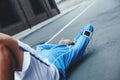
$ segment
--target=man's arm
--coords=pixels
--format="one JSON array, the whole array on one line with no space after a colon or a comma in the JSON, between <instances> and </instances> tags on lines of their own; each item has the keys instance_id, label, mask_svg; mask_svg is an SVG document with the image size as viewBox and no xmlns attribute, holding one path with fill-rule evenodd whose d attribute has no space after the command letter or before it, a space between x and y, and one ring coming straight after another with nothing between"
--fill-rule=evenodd
<instances>
[{"instance_id":1,"label":"man's arm","mask_svg":"<svg viewBox=\"0 0 120 80\"><path fill-rule=\"evenodd\" d=\"M14 73L15 71L19 71L22 70L23 57L23 53L20 49L19 51L18 45L18 42L16 40L9 36L4 34L0 33L0 80L14 80Z\"/></svg>"},{"instance_id":2,"label":"man's arm","mask_svg":"<svg viewBox=\"0 0 120 80\"><path fill-rule=\"evenodd\" d=\"M13 51L15 51L14 48L16 48L18 46L18 42L14 39L8 35L1 33L0 34L0 42L5 44L7 46Z\"/></svg>"},{"instance_id":3,"label":"man's arm","mask_svg":"<svg viewBox=\"0 0 120 80\"><path fill-rule=\"evenodd\" d=\"M2 33L0 33L0 43L2 43L8 48L11 50L12 54L15 58L17 63L16 64L17 70L21 70L20 67L21 69L22 65L21 63L23 58L23 51L22 51L19 49L17 40L16 40L10 36Z\"/></svg>"}]
</instances>

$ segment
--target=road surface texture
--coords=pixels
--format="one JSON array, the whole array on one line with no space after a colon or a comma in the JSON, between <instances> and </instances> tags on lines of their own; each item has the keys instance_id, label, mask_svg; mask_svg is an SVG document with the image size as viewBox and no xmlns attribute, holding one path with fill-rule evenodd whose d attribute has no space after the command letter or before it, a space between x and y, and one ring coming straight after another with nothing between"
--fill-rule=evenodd
<instances>
[{"instance_id":1,"label":"road surface texture","mask_svg":"<svg viewBox=\"0 0 120 80\"><path fill-rule=\"evenodd\" d=\"M41 28L27 36L21 39L24 42L32 46L33 47L37 44L41 44L46 42L49 43L55 43L55 44L62 38L66 38L73 39L75 36L83 26L86 26L87 24L91 24L94 26L95 30L94 29L94 34L90 43L87 48L84 56L82 60L77 63L77 64L72 66L73 70L69 69L68 74L68 80L120 80L120 35L120 0L86 0L76 8L72 10L66 14L62 16L50 23Z\"/></svg>"}]
</instances>

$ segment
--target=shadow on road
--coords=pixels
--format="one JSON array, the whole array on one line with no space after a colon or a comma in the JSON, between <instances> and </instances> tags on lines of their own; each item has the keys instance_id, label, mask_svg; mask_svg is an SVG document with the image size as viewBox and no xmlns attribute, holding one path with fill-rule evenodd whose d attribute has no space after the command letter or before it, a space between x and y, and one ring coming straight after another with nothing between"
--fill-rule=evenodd
<instances>
[{"instance_id":1,"label":"shadow on road","mask_svg":"<svg viewBox=\"0 0 120 80\"><path fill-rule=\"evenodd\" d=\"M85 56L84 54L83 58L79 59L81 60L76 61L76 63L69 67L69 69L67 71L67 78L69 77L74 70L78 69L78 67L79 67L90 58L90 57L95 56L97 51L96 52L95 48L90 48L86 51L88 52L85 52ZM67 79L67 80L68 80L69 79Z\"/></svg>"}]
</instances>

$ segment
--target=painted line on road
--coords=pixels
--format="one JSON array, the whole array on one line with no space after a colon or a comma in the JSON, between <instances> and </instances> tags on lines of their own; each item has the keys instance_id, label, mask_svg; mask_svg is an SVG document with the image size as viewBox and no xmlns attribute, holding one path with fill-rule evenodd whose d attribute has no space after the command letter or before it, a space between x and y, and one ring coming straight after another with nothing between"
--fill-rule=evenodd
<instances>
[{"instance_id":1,"label":"painted line on road","mask_svg":"<svg viewBox=\"0 0 120 80\"><path fill-rule=\"evenodd\" d=\"M96 1L97 0L95 0L86 8L78 15L74 18L68 23L58 32L45 43L48 43L50 42L56 37L63 31L68 27L70 26L68 25L70 25L76 20L89 9Z\"/></svg>"}]
</instances>

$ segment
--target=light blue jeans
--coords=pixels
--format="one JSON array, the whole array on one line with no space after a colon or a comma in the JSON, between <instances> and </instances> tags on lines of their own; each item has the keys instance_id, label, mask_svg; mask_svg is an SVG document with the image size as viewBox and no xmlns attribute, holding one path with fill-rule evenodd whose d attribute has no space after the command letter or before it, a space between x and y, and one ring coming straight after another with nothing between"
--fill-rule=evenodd
<instances>
[{"instance_id":1,"label":"light blue jeans","mask_svg":"<svg viewBox=\"0 0 120 80\"><path fill-rule=\"evenodd\" d=\"M90 39L87 37L83 35L82 34L84 30L86 30L90 32L94 32L92 31L94 30L92 25L88 25L84 27L83 27L78 34L74 39L75 45L68 46L66 45L62 45L48 44L38 45L37 44L36 49L41 56L48 59L51 63L52 64L54 64L56 66L60 73L60 77L61 79L59 80L66 80L66 71L70 65L74 63L78 60L82 58L84 52L88 44Z\"/></svg>"}]
</instances>

